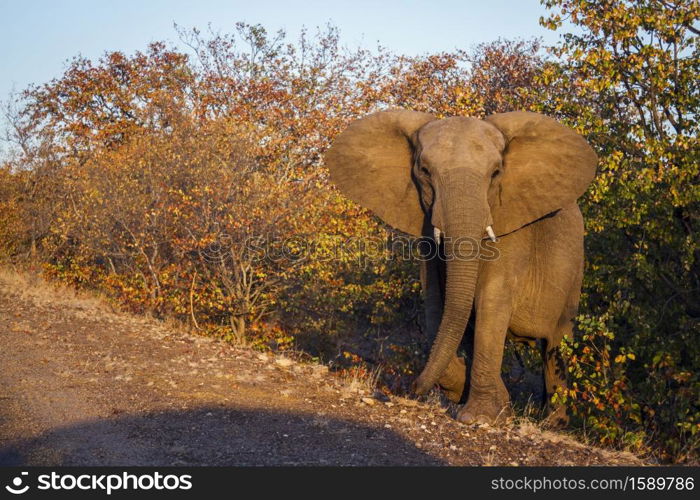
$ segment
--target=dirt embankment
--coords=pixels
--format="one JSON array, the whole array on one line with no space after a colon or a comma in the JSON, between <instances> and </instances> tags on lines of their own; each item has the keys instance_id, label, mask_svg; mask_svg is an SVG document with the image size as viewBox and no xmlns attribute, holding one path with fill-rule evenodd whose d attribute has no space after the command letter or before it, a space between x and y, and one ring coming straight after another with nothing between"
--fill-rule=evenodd
<instances>
[{"instance_id":1,"label":"dirt embankment","mask_svg":"<svg viewBox=\"0 0 700 500\"><path fill-rule=\"evenodd\" d=\"M361 381L341 380L319 365L302 364L288 358L263 354L186 333L153 320L113 312L101 302L10 273L0 274L0 465L540 465L641 464L633 455L606 451L579 444L567 436L543 431L530 424L500 428L463 426L452 419L452 409L401 398L379 401Z\"/></svg>"}]
</instances>

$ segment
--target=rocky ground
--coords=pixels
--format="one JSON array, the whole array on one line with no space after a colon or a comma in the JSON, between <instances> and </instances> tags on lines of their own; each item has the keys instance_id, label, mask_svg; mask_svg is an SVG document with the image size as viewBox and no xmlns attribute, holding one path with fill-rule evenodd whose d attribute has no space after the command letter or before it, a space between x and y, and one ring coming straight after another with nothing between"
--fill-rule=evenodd
<instances>
[{"instance_id":1,"label":"rocky ground","mask_svg":"<svg viewBox=\"0 0 700 500\"><path fill-rule=\"evenodd\" d=\"M514 465L606 465L643 463L631 454L607 451L578 443L567 435L544 431L530 423L499 428L461 425L453 419L454 408L407 399L376 396L365 381L341 379L320 365L303 364L287 357L264 354L191 334L151 319L115 312L101 301L9 272L0 273L0 465Z\"/></svg>"}]
</instances>

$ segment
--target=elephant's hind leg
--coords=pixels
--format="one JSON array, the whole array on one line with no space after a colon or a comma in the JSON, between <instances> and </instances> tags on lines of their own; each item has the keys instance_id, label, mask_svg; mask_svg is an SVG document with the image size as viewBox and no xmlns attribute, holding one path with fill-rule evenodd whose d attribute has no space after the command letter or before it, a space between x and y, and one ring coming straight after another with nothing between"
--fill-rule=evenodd
<instances>
[{"instance_id":1,"label":"elephant's hind leg","mask_svg":"<svg viewBox=\"0 0 700 500\"><path fill-rule=\"evenodd\" d=\"M549 411L548 419L555 427L565 426L568 422L568 417L566 414L566 408L560 403L555 404L551 402L554 395L558 390L567 388L566 377L566 363L560 351L559 344L549 341L544 341L542 350L544 370L543 370L546 395L545 404Z\"/></svg>"},{"instance_id":2,"label":"elephant's hind leg","mask_svg":"<svg viewBox=\"0 0 700 500\"><path fill-rule=\"evenodd\" d=\"M566 376L567 370L567 363L560 350L560 346L563 339L571 339L573 335L573 320L577 312L580 293L581 279L580 273L568 298L566 307L562 314L553 337L543 342L543 371L546 394L545 404L550 409L549 421L556 426L564 426L569 422L565 407L561 404L552 404L552 397L558 390L567 388Z\"/></svg>"}]
</instances>

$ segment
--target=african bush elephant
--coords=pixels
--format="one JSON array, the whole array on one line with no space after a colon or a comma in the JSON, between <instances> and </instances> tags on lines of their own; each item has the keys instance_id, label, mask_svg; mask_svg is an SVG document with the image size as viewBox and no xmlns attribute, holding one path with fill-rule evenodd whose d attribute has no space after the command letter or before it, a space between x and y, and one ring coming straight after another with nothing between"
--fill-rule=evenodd
<instances>
[{"instance_id":1,"label":"african bush elephant","mask_svg":"<svg viewBox=\"0 0 700 500\"><path fill-rule=\"evenodd\" d=\"M584 193L595 174L597 156L583 137L549 117L531 112L514 112L491 115L482 120L468 117L437 119L430 114L406 110L380 111L355 121L337 137L325 157L332 179L347 196L375 213L389 225L411 235L433 238L441 247L445 258L429 258L422 270L427 327L436 336L426 366L414 384L416 394L424 394L439 382L453 400L459 398L465 383L465 364L456 355L474 305L475 313L474 341L467 400L456 417L464 423L497 421L509 411L509 397L500 374L506 335L518 340L543 339L545 387L549 396L565 383L565 364L558 347L563 337L571 335L580 293L583 263L583 221L576 199ZM462 241L478 242L497 251L498 259L465 258L460 250ZM565 411L558 407L555 418L566 419Z\"/></svg>"}]
</instances>

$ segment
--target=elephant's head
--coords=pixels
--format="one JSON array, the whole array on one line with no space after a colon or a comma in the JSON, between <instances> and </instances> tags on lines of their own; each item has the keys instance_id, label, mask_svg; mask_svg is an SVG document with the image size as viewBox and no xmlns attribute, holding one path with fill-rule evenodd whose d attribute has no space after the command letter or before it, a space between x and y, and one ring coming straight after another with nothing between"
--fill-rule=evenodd
<instances>
[{"instance_id":1,"label":"elephant's head","mask_svg":"<svg viewBox=\"0 0 700 500\"><path fill-rule=\"evenodd\" d=\"M404 110L392 110L374 113L352 123L335 141L325 157L332 179L347 196L375 213L391 226L412 235L421 236L426 219L445 236L445 255L456 255L455 243L461 240L479 241L488 236L507 235L573 202L584 192L595 174L596 155L584 139L572 130L545 116L527 112L515 112L492 115L483 120L465 117L438 119L429 114ZM415 385L417 394L425 393L434 385L456 352L470 316L479 266L477 259L448 258L444 313L427 365Z\"/></svg>"}]
</instances>

